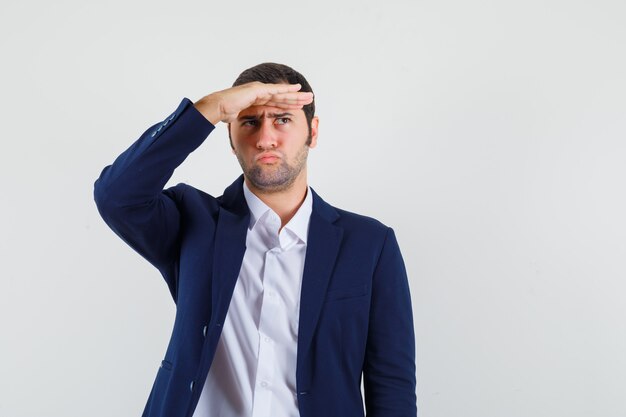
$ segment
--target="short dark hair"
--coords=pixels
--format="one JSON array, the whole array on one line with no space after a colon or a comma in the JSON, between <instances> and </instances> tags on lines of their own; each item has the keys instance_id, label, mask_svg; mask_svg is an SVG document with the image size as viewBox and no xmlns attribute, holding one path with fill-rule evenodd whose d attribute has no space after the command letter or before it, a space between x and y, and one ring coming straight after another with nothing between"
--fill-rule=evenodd
<instances>
[{"instance_id":1,"label":"short dark hair","mask_svg":"<svg viewBox=\"0 0 626 417\"><path fill-rule=\"evenodd\" d=\"M301 84L300 92L313 92L312 88L304 76L289 66L281 64L269 62L265 62L244 70L233 83L233 87L251 82L258 81L264 83L276 83ZM313 97L313 101L302 108L305 114L309 131L308 139L306 143L308 146L311 142L311 122L315 112L315 100ZM232 139L230 139L230 129L229 131L229 138L233 149Z\"/></svg>"}]
</instances>

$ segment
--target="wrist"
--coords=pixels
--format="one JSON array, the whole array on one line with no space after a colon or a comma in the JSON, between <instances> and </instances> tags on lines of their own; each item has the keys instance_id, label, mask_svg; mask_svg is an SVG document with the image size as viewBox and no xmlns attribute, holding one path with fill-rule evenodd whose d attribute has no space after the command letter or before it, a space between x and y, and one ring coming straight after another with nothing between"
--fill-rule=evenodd
<instances>
[{"instance_id":1,"label":"wrist","mask_svg":"<svg viewBox=\"0 0 626 417\"><path fill-rule=\"evenodd\" d=\"M222 119L221 114L219 100L212 96L213 95L209 95L202 98L193 104L196 109L210 122L215 125Z\"/></svg>"}]
</instances>

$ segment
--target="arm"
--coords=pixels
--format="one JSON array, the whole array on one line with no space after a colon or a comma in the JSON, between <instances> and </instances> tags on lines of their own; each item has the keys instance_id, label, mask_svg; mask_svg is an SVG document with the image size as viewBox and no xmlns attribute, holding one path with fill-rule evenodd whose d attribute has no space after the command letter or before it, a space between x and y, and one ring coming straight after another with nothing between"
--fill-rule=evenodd
<instances>
[{"instance_id":1,"label":"arm","mask_svg":"<svg viewBox=\"0 0 626 417\"><path fill-rule=\"evenodd\" d=\"M270 105L285 108L300 108L312 101L312 93L298 92L300 84L267 84L254 82L212 93L193 103L185 97L174 112L163 121L152 126L111 164L105 167L94 184L94 197L98 210L106 224L124 241L159 270L165 279L173 299L177 301L177 265L180 242L180 215L176 202L183 198L184 183L164 190L163 188L175 170L191 152L200 146L219 121L227 123L233 122L240 111L252 105Z\"/></svg>"},{"instance_id":2,"label":"arm","mask_svg":"<svg viewBox=\"0 0 626 417\"><path fill-rule=\"evenodd\" d=\"M106 166L94 184L94 197L98 210L106 224L123 240L142 256L161 271L165 278L173 298L176 300L176 284L173 271L173 265L177 258L179 239L179 212L175 201L180 200L182 189L179 185L163 190L163 188L175 170L193 150L200 146L215 126L200 113L189 99L184 98L174 112L163 121L152 126L146 131L110 165Z\"/></svg>"},{"instance_id":3,"label":"arm","mask_svg":"<svg viewBox=\"0 0 626 417\"><path fill-rule=\"evenodd\" d=\"M404 262L393 229L388 227L385 241L376 267L373 279L370 320L363 373L366 413L367 417L413 417L417 415L415 353L415 341L410 291Z\"/></svg>"}]
</instances>

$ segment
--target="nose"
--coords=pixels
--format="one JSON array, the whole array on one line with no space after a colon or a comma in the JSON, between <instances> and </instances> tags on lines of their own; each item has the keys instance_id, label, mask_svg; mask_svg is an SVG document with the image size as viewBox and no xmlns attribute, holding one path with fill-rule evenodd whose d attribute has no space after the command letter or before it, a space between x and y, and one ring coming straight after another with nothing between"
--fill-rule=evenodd
<instances>
[{"instance_id":1,"label":"nose","mask_svg":"<svg viewBox=\"0 0 626 417\"><path fill-rule=\"evenodd\" d=\"M273 125L271 119L261 119L259 128L257 134L258 132L257 142L256 146L260 149L275 148L276 146L276 138Z\"/></svg>"}]
</instances>

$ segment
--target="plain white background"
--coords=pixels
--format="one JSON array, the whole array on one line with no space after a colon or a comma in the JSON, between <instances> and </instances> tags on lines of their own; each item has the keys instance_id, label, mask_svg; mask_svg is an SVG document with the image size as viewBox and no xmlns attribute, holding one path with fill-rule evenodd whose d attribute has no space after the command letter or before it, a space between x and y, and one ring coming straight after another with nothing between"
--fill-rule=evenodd
<instances>
[{"instance_id":1,"label":"plain white background","mask_svg":"<svg viewBox=\"0 0 626 417\"><path fill-rule=\"evenodd\" d=\"M309 184L332 205L377 218L395 229L410 278L416 328L418 403L420 417L616 417L626 415L626 302L626 198L624 192L626 139L626 6L622 0L438 1L233 2L105 2L33 1L0 4L1 172L2 186L0 248L0 416L14 417L140 416L169 339L175 308L160 273L111 232L99 216L93 200L93 184L101 170L151 126L171 114L184 96L194 101L215 90L229 87L242 70L264 61L285 63L304 73L314 89L320 122L319 145L309 153ZM184 181L217 196L242 172L229 147L225 126L220 125L174 174L167 186Z\"/></svg>"}]
</instances>

